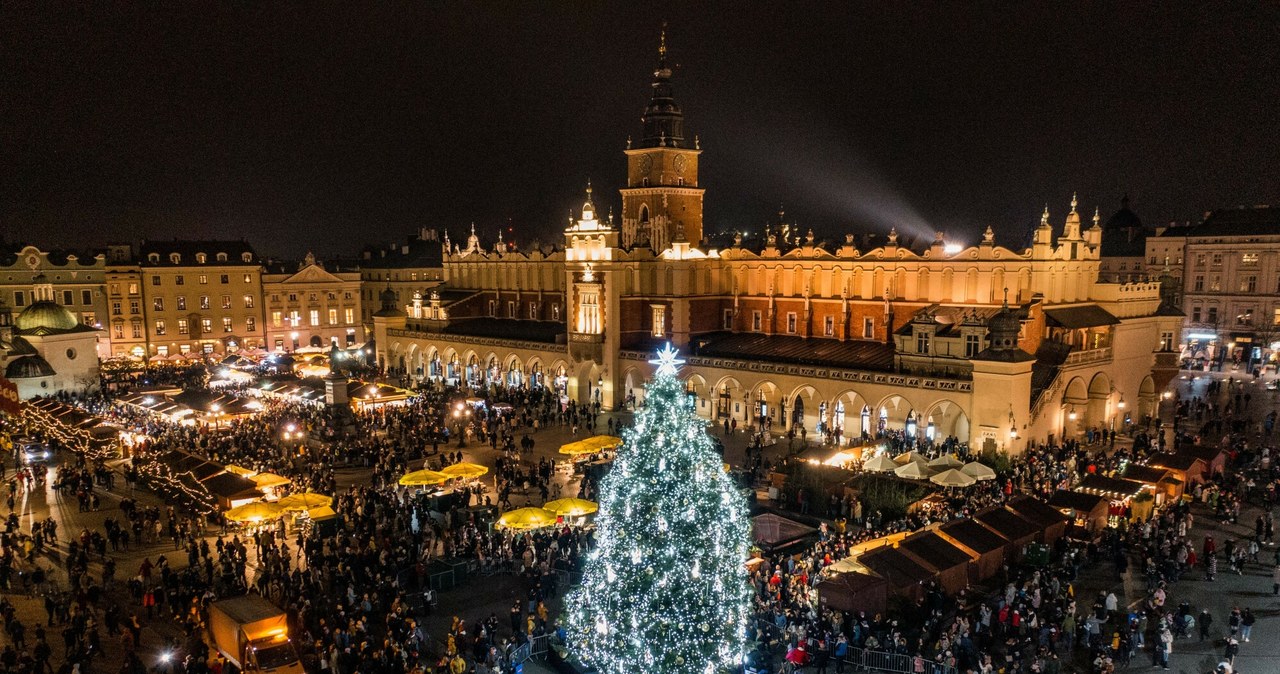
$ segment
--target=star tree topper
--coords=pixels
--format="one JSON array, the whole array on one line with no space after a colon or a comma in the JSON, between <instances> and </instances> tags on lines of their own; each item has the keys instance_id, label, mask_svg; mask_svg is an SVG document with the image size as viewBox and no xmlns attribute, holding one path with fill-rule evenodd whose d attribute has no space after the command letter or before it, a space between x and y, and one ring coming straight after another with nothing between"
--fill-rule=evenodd
<instances>
[{"instance_id":1,"label":"star tree topper","mask_svg":"<svg viewBox=\"0 0 1280 674\"><path fill-rule=\"evenodd\" d=\"M680 365L683 365L686 361L677 358L678 352L668 342L664 349L658 351L656 359L648 361L649 363L657 366L656 375L667 375L676 376Z\"/></svg>"}]
</instances>

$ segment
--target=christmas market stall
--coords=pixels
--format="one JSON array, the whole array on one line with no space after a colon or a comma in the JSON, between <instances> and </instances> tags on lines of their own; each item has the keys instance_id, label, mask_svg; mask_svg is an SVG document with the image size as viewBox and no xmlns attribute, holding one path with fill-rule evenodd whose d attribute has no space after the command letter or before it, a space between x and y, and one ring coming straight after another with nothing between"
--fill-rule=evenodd
<instances>
[{"instance_id":1,"label":"christmas market stall","mask_svg":"<svg viewBox=\"0 0 1280 674\"><path fill-rule=\"evenodd\" d=\"M1038 542L1051 546L1064 535L1070 519L1060 511L1031 496L1024 495L1013 498L1004 505L1008 508L1040 528L1041 532L1037 537Z\"/></svg>"},{"instance_id":2,"label":"christmas market stall","mask_svg":"<svg viewBox=\"0 0 1280 674\"><path fill-rule=\"evenodd\" d=\"M843 572L829 575L815 586L820 605L834 610L852 612L865 611L869 616L887 611L888 593L888 582L879 576L857 572Z\"/></svg>"},{"instance_id":3,"label":"christmas market stall","mask_svg":"<svg viewBox=\"0 0 1280 674\"><path fill-rule=\"evenodd\" d=\"M1068 490L1058 490L1049 500L1049 504L1071 518L1069 533L1076 538L1087 539L1097 538L1108 525L1109 500L1103 496Z\"/></svg>"},{"instance_id":4,"label":"christmas market stall","mask_svg":"<svg viewBox=\"0 0 1280 674\"><path fill-rule=\"evenodd\" d=\"M1022 560L1026 546L1034 542L1041 533L1041 529L1021 516L1001 505L996 505L977 512L973 519L1009 541L1005 548L1005 562L1012 565Z\"/></svg>"},{"instance_id":5,"label":"christmas market stall","mask_svg":"<svg viewBox=\"0 0 1280 674\"><path fill-rule=\"evenodd\" d=\"M894 594L906 597L913 601L923 600L925 592L925 585L937 578L937 574L931 570L926 568L895 547L887 545L864 552L858 556L856 561L888 582L890 588Z\"/></svg>"},{"instance_id":6,"label":"christmas market stall","mask_svg":"<svg viewBox=\"0 0 1280 674\"><path fill-rule=\"evenodd\" d=\"M1184 493L1192 489L1196 483L1203 483L1208 475L1209 464L1201 457L1190 452L1180 451L1172 454L1158 453L1149 458L1149 465L1169 470L1171 475L1182 482Z\"/></svg>"},{"instance_id":7,"label":"christmas market stall","mask_svg":"<svg viewBox=\"0 0 1280 674\"><path fill-rule=\"evenodd\" d=\"M1004 553L1010 542L1004 537L971 519L958 519L938 527L935 531L952 543L976 556L976 560L970 567L972 582L981 582L993 577L999 573L1004 562Z\"/></svg>"},{"instance_id":8,"label":"christmas market stall","mask_svg":"<svg viewBox=\"0 0 1280 674\"><path fill-rule=\"evenodd\" d=\"M236 474L223 471L199 481L205 490L215 498L217 505L220 509L230 509L257 500L263 496L252 480Z\"/></svg>"},{"instance_id":9,"label":"christmas market stall","mask_svg":"<svg viewBox=\"0 0 1280 674\"><path fill-rule=\"evenodd\" d=\"M970 580L970 567L977 559L977 555L972 554L954 545L941 536L932 531L924 531L907 537L899 543L898 548L926 568L935 572L942 587L947 594L952 595L968 587Z\"/></svg>"},{"instance_id":10,"label":"christmas market stall","mask_svg":"<svg viewBox=\"0 0 1280 674\"><path fill-rule=\"evenodd\" d=\"M1151 491L1144 483L1128 479L1108 477L1094 474L1086 476L1074 490L1105 497L1109 500L1108 526L1115 526L1126 516L1140 519L1144 518L1143 512L1149 513L1154 506Z\"/></svg>"},{"instance_id":11,"label":"christmas market stall","mask_svg":"<svg viewBox=\"0 0 1280 674\"><path fill-rule=\"evenodd\" d=\"M1138 481L1148 485L1156 496L1156 504L1160 505L1166 502L1174 502L1182 498L1184 482L1172 474L1172 471L1162 467L1129 463L1121 474L1122 478Z\"/></svg>"},{"instance_id":12,"label":"christmas market stall","mask_svg":"<svg viewBox=\"0 0 1280 674\"><path fill-rule=\"evenodd\" d=\"M765 513L752 518L753 541L755 545L768 554L773 554L804 545L816 537L817 529L773 513Z\"/></svg>"}]
</instances>

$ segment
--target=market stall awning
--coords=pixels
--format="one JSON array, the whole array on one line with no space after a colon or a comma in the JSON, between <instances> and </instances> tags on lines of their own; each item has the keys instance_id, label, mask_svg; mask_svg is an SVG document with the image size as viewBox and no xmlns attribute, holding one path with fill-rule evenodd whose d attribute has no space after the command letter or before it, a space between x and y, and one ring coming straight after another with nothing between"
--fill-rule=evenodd
<instances>
[{"instance_id":1,"label":"market stall awning","mask_svg":"<svg viewBox=\"0 0 1280 674\"><path fill-rule=\"evenodd\" d=\"M291 479L272 473L260 473L250 477L257 487L263 489L291 484Z\"/></svg>"},{"instance_id":2,"label":"market stall awning","mask_svg":"<svg viewBox=\"0 0 1280 674\"><path fill-rule=\"evenodd\" d=\"M622 443L622 439L614 436L604 435L598 435L593 437L578 441L566 444L560 447L559 453L569 455L577 455L597 453L606 450L615 448Z\"/></svg>"}]
</instances>

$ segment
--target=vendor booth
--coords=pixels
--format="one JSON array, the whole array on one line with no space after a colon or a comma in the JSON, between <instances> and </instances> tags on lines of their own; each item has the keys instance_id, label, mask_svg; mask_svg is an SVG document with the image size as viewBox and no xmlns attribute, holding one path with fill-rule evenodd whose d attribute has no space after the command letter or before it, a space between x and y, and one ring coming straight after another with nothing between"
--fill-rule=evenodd
<instances>
[{"instance_id":1,"label":"vendor booth","mask_svg":"<svg viewBox=\"0 0 1280 674\"><path fill-rule=\"evenodd\" d=\"M1078 538L1092 538L1101 533L1108 523L1109 499L1098 495L1066 490L1058 490L1049 501L1050 506L1056 508L1070 518L1069 533Z\"/></svg>"},{"instance_id":2,"label":"vendor booth","mask_svg":"<svg viewBox=\"0 0 1280 674\"><path fill-rule=\"evenodd\" d=\"M888 582L882 578L874 575L856 572L842 572L826 577L815 586L820 605L834 610L852 612L865 611L869 616L887 611L888 592Z\"/></svg>"},{"instance_id":3,"label":"vendor booth","mask_svg":"<svg viewBox=\"0 0 1280 674\"><path fill-rule=\"evenodd\" d=\"M1004 562L1005 551L1010 542L1002 536L971 519L959 519L940 526L935 531L953 544L975 556L975 561L970 567L972 582L981 582L993 577L999 573Z\"/></svg>"},{"instance_id":4,"label":"vendor booth","mask_svg":"<svg viewBox=\"0 0 1280 674\"><path fill-rule=\"evenodd\" d=\"M1203 483L1207 477L1209 464L1198 455L1182 451L1172 454L1157 453L1148 459L1149 465L1169 470L1171 475L1182 482L1184 493L1192 489L1195 482Z\"/></svg>"},{"instance_id":5,"label":"vendor booth","mask_svg":"<svg viewBox=\"0 0 1280 674\"><path fill-rule=\"evenodd\" d=\"M1123 478L1141 482L1151 487L1153 492L1158 495L1158 502L1174 502L1182 497L1184 482L1172 474L1172 471L1162 467L1129 463L1121 474Z\"/></svg>"},{"instance_id":6,"label":"vendor booth","mask_svg":"<svg viewBox=\"0 0 1280 674\"><path fill-rule=\"evenodd\" d=\"M970 576L970 566L978 557L959 548L932 531L925 531L907 537L900 542L898 548L926 568L935 572L942 587L948 595L953 595L969 586Z\"/></svg>"},{"instance_id":7,"label":"vendor booth","mask_svg":"<svg viewBox=\"0 0 1280 674\"><path fill-rule=\"evenodd\" d=\"M1011 565L1022 560L1026 546L1036 540L1042 531L1036 525L1003 506L992 506L975 514L973 519L1009 541L1005 548L1005 561Z\"/></svg>"},{"instance_id":8,"label":"vendor booth","mask_svg":"<svg viewBox=\"0 0 1280 674\"><path fill-rule=\"evenodd\" d=\"M863 553L857 557L857 563L865 567L887 581L893 593L906 597L913 601L918 601L924 598L926 584L936 579L937 574L918 563L904 553L894 547L884 546Z\"/></svg>"},{"instance_id":9,"label":"vendor booth","mask_svg":"<svg viewBox=\"0 0 1280 674\"><path fill-rule=\"evenodd\" d=\"M1058 510L1031 496L1023 495L1012 499L1005 504L1007 508L1015 512L1041 529L1041 533L1037 537L1038 542L1051 546L1064 535L1070 519Z\"/></svg>"},{"instance_id":10,"label":"vendor booth","mask_svg":"<svg viewBox=\"0 0 1280 674\"><path fill-rule=\"evenodd\" d=\"M1145 517L1143 511L1150 511L1154 499L1150 496L1151 490L1142 482L1120 478L1114 478L1097 475L1089 475L1076 487L1076 491L1102 496L1109 499L1108 526L1117 526L1120 520L1127 516L1141 519ZM1141 494L1145 496L1141 501L1135 502ZM1131 510L1130 505L1137 506Z\"/></svg>"}]
</instances>

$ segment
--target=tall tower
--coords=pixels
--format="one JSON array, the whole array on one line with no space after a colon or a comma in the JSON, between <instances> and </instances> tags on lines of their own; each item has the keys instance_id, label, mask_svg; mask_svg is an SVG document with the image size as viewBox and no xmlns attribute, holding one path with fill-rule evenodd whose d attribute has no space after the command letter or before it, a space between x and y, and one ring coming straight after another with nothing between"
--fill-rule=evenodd
<instances>
[{"instance_id":1,"label":"tall tower","mask_svg":"<svg viewBox=\"0 0 1280 674\"><path fill-rule=\"evenodd\" d=\"M698 185L698 158L701 152L698 141L689 142L686 138L682 111L673 98L671 82L672 70L668 65L664 26L659 47L659 57L653 80L651 98L642 116L642 135L638 143L629 141L626 152L628 164L627 187L620 190L622 198L622 245L626 248L645 244L657 252L667 249L673 241L684 241L696 246L701 242L703 222L703 190Z\"/></svg>"}]
</instances>

